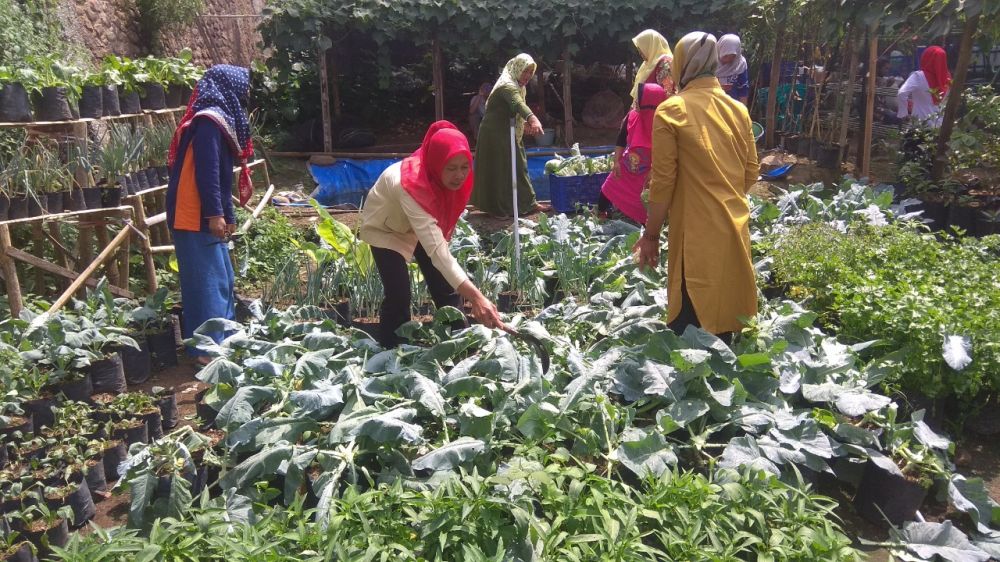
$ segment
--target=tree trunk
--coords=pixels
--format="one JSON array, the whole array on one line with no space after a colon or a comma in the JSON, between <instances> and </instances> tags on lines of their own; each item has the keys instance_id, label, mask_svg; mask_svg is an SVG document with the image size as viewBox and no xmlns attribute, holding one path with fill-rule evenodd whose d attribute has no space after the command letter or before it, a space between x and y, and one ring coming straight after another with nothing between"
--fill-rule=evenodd
<instances>
[{"instance_id":1,"label":"tree trunk","mask_svg":"<svg viewBox=\"0 0 1000 562\"><path fill-rule=\"evenodd\" d=\"M572 64L569 52L564 50L563 57L563 92L564 114L564 139L567 146L571 146L575 141L574 129L571 90L571 78Z\"/></svg>"},{"instance_id":2,"label":"tree trunk","mask_svg":"<svg viewBox=\"0 0 1000 562\"><path fill-rule=\"evenodd\" d=\"M779 85L784 42L784 36L787 25L788 5L788 0L784 0L779 11L780 17L776 34L770 75L766 115L766 125L765 144L767 148L773 148L775 144L776 110L777 106L777 90Z\"/></svg>"},{"instance_id":3,"label":"tree trunk","mask_svg":"<svg viewBox=\"0 0 1000 562\"><path fill-rule=\"evenodd\" d=\"M931 177L936 182L943 178L947 167L948 160L947 156L948 144L950 140L959 108L961 104L972 50L972 42L978 28L980 15L976 14L966 21L961 39L958 58L955 72L949 92L941 126L938 137Z\"/></svg>"},{"instance_id":4,"label":"tree trunk","mask_svg":"<svg viewBox=\"0 0 1000 562\"><path fill-rule=\"evenodd\" d=\"M433 70L433 81L435 104L435 114L436 120L444 120L444 98L443 65L442 54L439 40L434 39L432 48Z\"/></svg>"},{"instance_id":5,"label":"tree trunk","mask_svg":"<svg viewBox=\"0 0 1000 562\"><path fill-rule=\"evenodd\" d=\"M878 31L877 24L872 26L869 46L868 67L868 73L866 83L866 106L864 126L864 133L862 143L860 177L869 177L871 165L871 149L873 134L874 106L876 90L876 83L878 48Z\"/></svg>"}]
</instances>

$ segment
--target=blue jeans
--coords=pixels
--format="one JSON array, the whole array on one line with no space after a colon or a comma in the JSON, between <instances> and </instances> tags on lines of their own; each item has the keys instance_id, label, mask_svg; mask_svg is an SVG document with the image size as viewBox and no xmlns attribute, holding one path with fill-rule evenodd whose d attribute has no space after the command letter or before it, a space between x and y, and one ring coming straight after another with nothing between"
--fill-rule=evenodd
<instances>
[{"instance_id":1,"label":"blue jeans","mask_svg":"<svg viewBox=\"0 0 1000 562\"><path fill-rule=\"evenodd\" d=\"M192 337L193 332L207 320L218 318L235 320L235 275L230 258L227 243L209 233L172 230L178 266L183 308L182 334L185 339ZM219 344L227 335L222 332L209 332L209 336ZM188 347L188 353L193 356L202 355L197 350Z\"/></svg>"}]
</instances>

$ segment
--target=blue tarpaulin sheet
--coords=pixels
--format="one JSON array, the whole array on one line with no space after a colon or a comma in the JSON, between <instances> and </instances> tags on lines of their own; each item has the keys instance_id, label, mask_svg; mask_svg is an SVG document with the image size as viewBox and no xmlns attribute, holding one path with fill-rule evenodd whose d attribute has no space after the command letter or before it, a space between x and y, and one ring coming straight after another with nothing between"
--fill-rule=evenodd
<instances>
[{"instance_id":1,"label":"blue tarpaulin sheet","mask_svg":"<svg viewBox=\"0 0 1000 562\"><path fill-rule=\"evenodd\" d=\"M325 206L350 205L360 207L365 195L384 170L400 159L340 159L332 164L326 165L308 164L309 171L318 185L311 196L320 204ZM549 200L549 183L544 171L545 163L553 157L549 155L532 155L539 152L551 152L551 148L533 148L527 150L529 175L538 200ZM608 154L613 151L613 147L598 147L584 149L588 151L606 149ZM568 157L569 150L559 152Z\"/></svg>"}]
</instances>

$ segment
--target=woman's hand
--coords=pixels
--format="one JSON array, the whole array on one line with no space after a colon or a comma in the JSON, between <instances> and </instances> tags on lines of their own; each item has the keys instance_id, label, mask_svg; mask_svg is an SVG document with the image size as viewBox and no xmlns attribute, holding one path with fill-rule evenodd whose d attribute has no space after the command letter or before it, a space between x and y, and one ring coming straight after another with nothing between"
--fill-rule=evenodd
<instances>
[{"instance_id":1,"label":"woman's hand","mask_svg":"<svg viewBox=\"0 0 1000 562\"><path fill-rule=\"evenodd\" d=\"M649 234L645 229L633 248L633 253L638 253L637 260L640 268L647 267L655 271L659 263L659 253L660 249L659 236L654 239L646 234Z\"/></svg>"},{"instance_id":2,"label":"woman's hand","mask_svg":"<svg viewBox=\"0 0 1000 562\"><path fill-rule=\"evenodd\" d=\"M528 119L526 124L525 131L528 134L532 136L537 136L543 134L543 128L541 123L537 117L532 114Z\"/></svg>"},{"instance_id":3,"label":"woman's hand","mask_svg":"<svg viewBox=\"0 0 1000 562\"><path fill-rule=\"evenodd\" d=\"M227 225L224 217L220 216L208 218L208 226L211 234L221 239L225 239L227 235Z\"/></svg>"},{"instance_id":4,"label":"woman's hand","mask_svg":"<svg viewBox=\"0 0 1000 562\"><path fill-rule=\"evenodd\" d=\"M457 292L471 305L473 318L486 327L491 329L495 328L510 332L512 329L503 322L495 305L479 291L471 281L467 280L458 287Z\"/></svg>"}]
</instances>

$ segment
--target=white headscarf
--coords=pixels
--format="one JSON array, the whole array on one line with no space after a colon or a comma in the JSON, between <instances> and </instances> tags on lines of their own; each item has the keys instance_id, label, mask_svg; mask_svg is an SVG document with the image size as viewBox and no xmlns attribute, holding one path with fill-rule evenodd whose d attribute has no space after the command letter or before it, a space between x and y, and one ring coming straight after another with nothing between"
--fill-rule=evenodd
<instances>
[{"instance_id":1,"label":"white headscarf","mask_svg":"<svg viewBox=\"0 0 1000 562\"><path fill-rule=\"evenodd\" d=\"M733 61L727 64L721 64L716 71L716 76L720 78L728 77L741 74L746 70L748 65L746 59L742 54L741 41L738 35L732 34L726 34L719 39L717 47L719 58L731 54L738 55Z\"/></svg>"},{"instance_id":2,"label":"white headscarf","mask_svg":"<svg viewBox=\"0 0 1000 562\"><path fill-rule=\"evenodd\" d=\"M672 52L666 39L657 31L650 29L646 29L633 38L633 43L639 51L643 58L643 62L637 71L631 92L632 99L637 100L639 87L647 80L649 76L656 68L663 55L672 56Z\"/></svg>"},{"instance_id":3,"label":"white headscarf","mask_svg":"<svg viewBox=\"0 0 1000 562\"><path fill-rule=\"evenodd\" d=\"M686 35L677 43L672 68L673 77L679 91L683 91L690 82L698 78L709 76L714 77L719 64L717 46L717 41L714 35L703 32L691 32Z\"/></svg>"},{"instance_id":4,"label":"white headscarf","mask_svg":"<svg viewBox=\"0 0 1000 562\"><path fill-rule=\"evenodd\" d=\"M526 53L521 53L508 61L495 84L490 94L503 87L513 87L519 92L523 100L526 102L526 89L519 82L521 76L526 69L530 68L534 71L536 64L532 57ZM525 120L519 115L515 118L516 127L516 134L518 139L522 139Z\"/></svg>"}]
</instances>

